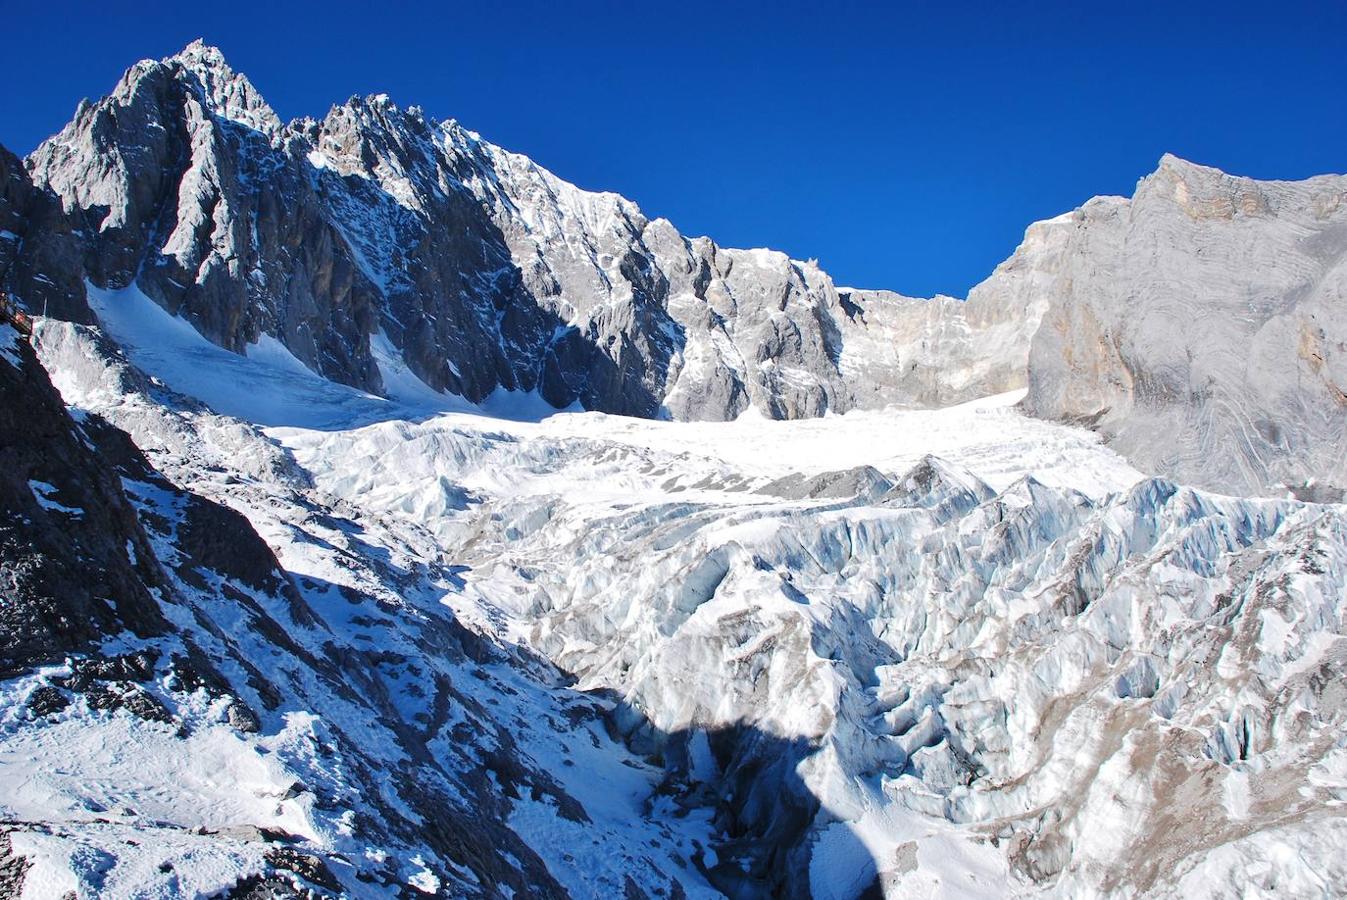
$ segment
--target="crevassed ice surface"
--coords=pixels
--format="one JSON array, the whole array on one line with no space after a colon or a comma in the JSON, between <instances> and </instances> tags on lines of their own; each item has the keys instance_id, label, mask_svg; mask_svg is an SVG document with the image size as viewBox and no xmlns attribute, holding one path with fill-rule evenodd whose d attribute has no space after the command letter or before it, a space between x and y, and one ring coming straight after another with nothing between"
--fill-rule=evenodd
<instances>
[{"instance_id":1,"label":"crevassed ice surface","mask_svg":"<svg viewBox=\"0 0 1347 900\"><path fill-rule=\"evenodd\" d=\"M419 555L453 562L457 579L432 594L473 630L535 650L614 703L610 716L632 751L664 764L663 782L628 778L615 801L601 785L635 764L616 749L576 757L583 745L524 713L514 725L541 765L554 767L613 847L664 839L667 865L692 893L741 884L851 898L877 882L887 896L1322 896L1347 880L1342 854L1347 777L1344 609L1347 605L1347 513L1343 506L1220 497L1141 475L1087 432L1022 417L1011 395L938 411L870 411L796 422L664 423L585 413L516 422L468 412L390 410L391 418L342 420L341 401L313 427L273 426L266 431L305 473L324 502L378 521L375 557L395 541L398 565L410 571ZM342 584L344 563L310 539L303 512L207 478L198 485L248 515L292 572ZM563 882L583 896L611 869L572 848L576 833L521 798L511 820ZM107 414L146 446L172 442L77 362L75 345L47 359L68 402ZM264 354L232 364L267 370L233 412L245 418L300 373ZM120 337L152 375L157 364L130 321ZM255 458L222 452L213 464L257 479ZM511 705L560 703L536 687ZM331 627L359 633L368 623L335 619ZM755 735L727 746L725 734Z\"/></svg>"}]
</instances>

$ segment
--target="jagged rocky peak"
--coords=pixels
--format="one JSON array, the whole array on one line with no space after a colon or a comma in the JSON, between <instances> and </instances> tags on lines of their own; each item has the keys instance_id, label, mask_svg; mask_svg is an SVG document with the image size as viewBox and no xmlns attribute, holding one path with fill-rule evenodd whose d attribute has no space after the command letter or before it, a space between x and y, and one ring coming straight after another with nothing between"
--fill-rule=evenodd
<instances>
[{"instance_id":1,"label":"jagged rocky peak","mask_svg":"<svg viewBox=\"0 0 1347 900\"><path fill-rule=\"evenodd\" d=\"M273 138L281 131L281 121L244 74L233 72L218 49L197 39L177 54L161 60L141 60L126 71L109 96L95 102L82 100L73 119L59 134L40 145L27 162L35 177L51 186L67 200L67 208L106 205L109 218L95 224L105 228L123 225L128 198L118 193L115 176L132 177L149 175L143 170L148 163L166 162L163 152L172 137L166 132L184 116L193 124L203 124L208 116L234 122ZM127 183L120 187L133 195L138 185ZM99 142L89 147L90 138Z\"/></svg>"},{"instance_id":2,"label":"jagged rocky peak","mask_svg":"<svg viewBox=\"0 0 1347 900\"><path fill-rule=\"evenodd\" d=\"M1156 171L1138 183L1138 196L1152 195L1170 199L1194 220L1211 219L1231 219L1236 216L1263 217L1280 211L1274 208L1281 188L1294 182L1261 182L1248 177L1231 175L1219 169L1190 162L1167 152L1162 157Z\"/></svg>"},{"instance_id":3,"label":"jagged rocky peak","mask_svg":"<svg viewBox=\"0 0 1347 900\"><path fill-rule=\"evenodd\" d=\"M687 240L666 220L651 220L623 196L580 190L521 155L496 147L451 121L440 124L379 94L335 106L323 120L302 119L282 127L251 84L231 70L217 49L196 43L173 58L134 66L113 94L90 106L29 160L35 180L55 191L94 235L84 265L96 287L117 290L134 286L218 344L240 353L267 334L324 377L379 393L384 387L374 345L393 366L404 365L428 386L478 401L499 389L537 392L551 403L643 416L726 420L753 406L771 417L790 418L911 399L910 383L888 376L894 346L925 341L883 297L858 295L843 303L826 272L770 251L723 250L708 239ZM929 390L922 400L970 397L1023 382L1015 363L970 375L912 353ZM960 309L941 303L937 317L959 319ZM949 341L962 347L961 326L952 326Z\"/></svg>"},{"instance_id":4,"label":"jagged rocky peak","mask_svg":"<svg viewBox=\"0 0 1347 900\"><path fill-rule=\"evenodd\" d=\"M282 123L246 76L231 69L220 50L197 39L179 53L165 61L166 65L175 66L197 78L213 111L219 115L272 136L279 133Z\"/></svg>"}]
</instances>

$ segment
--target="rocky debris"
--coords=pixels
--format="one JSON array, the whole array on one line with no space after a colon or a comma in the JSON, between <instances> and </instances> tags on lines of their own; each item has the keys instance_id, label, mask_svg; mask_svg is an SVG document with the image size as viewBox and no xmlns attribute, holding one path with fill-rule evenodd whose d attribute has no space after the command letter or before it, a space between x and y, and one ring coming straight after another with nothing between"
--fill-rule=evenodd
<instances>
[{"instance_id":1,"label":"rocky debris","mask_svg":"<svg viewBox=\"0 0 1347 900\"><path fill-rule=\"evenodd\" d=\"M36 716L47 716L60 712L69 706L70 700L64 691L53 685L42 685L34 690L29 696L26 707Z\"/></svg>"},{"instance_id":2,"label":"rocky debris","mask_svg":"<svg viewBox=\"0 0 1347 900\"><path fill-rule=\"evenodd\" d=\"M22 897L26 875L31 863L26 857L14 855L11 840L7 829L0 829L0 900L18 900Z\"/></svg>"},{"instance_id":3,"label":"rocky debris","mask_svg":"<svg viewBox=\"0 0 1347 900\"><path fill-rule=\"evenodd\" d=\"M334 894L320 893L309 887L296 883L295 879L281 875L252 875L240 880L227 894L228 900L321 900L325 897L338 896Z\"/></svg>"},{"instance_id":4,"label":"rocky debris","mask_svg":"<svg viewBox=\"0 0 1347 900\"><path fill-rule=\"evenodd\" d=\"M77 691L85 691L96 682L117 681L147 681L153 677L159 653L151 650L132 654L110 657L97 657L74 660L71 664L71 675L65 679L65 686Z\"/></svg>"},{"instance_id":5,"label":"rocky debris","mask_svg":"<svg viewBox=\"0 0 1347 900\"><path fill-rule=\"evenodd\" d=\"M141 683L152 680L159 654L153 650L139 653L120 656L79 658L69 661L70 675L53 677L53 686L37 689L46 692L39 703L50 704L56 702L58 695L64 706L65 701L63 690L84 695L91 709L114 711L122 709L143 720L170 724L175 723L175 717L160 699L151 694ZM35 698L30 698L31 709Z\"/></svg>"},{"instance_id":6,"label":"rocky debris","mask_svg":"<svg viewBox=\"0 0 1347 900\"><path fill-rule=\"evenodd\" d=\"M175 723L175 718L163 702L138 685L113 682L97 682L85 688L83 692L91 709L102 710L111 712L124 709L141 720L170 724Z\"/></svg>"},{"instance_id":7,"label":"rocky debris","mask_svg":"<svg viewBox=\"0 0 1347 900\"><path fill-rule=\"evenodd\" d=\"M292 872L309 883L329 891L336 892L341 891L341 885L333 875L324 861L319 857L284 846L275 846L266 851L266 861L277 869Z\"/></svg>"},{"instance_id":8,"label":"rocky debris","mask_svg":"<svg viewBox=\"0 0 1347 900\"><path fill-rule=\"evenodd\" d=\"M226 710L226 720L231 726L244 733L255 733L261 730L261 720L257 713L234 694L232 686L218 671L202 651L189 639L184 639L184 644L188 652L186 656L176 654L171 661L171 671L174 677L173 687L189 693L202 689L212 698L225 698L229 701Z\"/></svg>"},{"instance_id":9,"label":"rocky debris","mask_svg":"<svg viewBox=\"0 0 1347 900\"><path fill-rule=\"evenodd\" d=\"M252 588L270 593L279 593L286 582L272 551L260 538L242 515L222 505L195 497L184 508L182 521L178 528L178 547L191 558L193 563L235 579Z\"/></svg>"}]
</instances>

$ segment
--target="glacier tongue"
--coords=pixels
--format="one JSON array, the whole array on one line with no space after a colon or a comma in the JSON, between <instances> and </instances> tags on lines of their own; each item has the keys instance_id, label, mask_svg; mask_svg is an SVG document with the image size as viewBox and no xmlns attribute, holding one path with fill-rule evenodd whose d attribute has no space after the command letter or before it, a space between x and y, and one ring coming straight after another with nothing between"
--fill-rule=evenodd
<instances>
[{"instance_id":1,"label":"glacier tongue","mask_svg":"<svg viewBox=\"0 0 1347 900\"><path fill-rule=\"evenodd\" d=\"M513 745L553 776L615 848L654 838L684 861L652 857L637 882L672 872L688 892L853 898L874 885L887 896L1233 895L1252 888L1309 895L1347 876L1333 848L1347 835L1338 807L1347 781L1346 707L1339 687L1347 661L1347 507L1217 496L1141 475L1087 431L1024 417L1011 394L941 410L872 411L785 422L747 415L732 423L668 423L580 412L516 422L469 410L372 421L339 389L309 398L315 428L283 424L260 432L163 394L153 403L79 327L50 322L40 329L42 352L68 402L124 427L169 473L247 515L339 640L408 647L403 629L435 607L516 655L516 675L497 665L478 696L489 707L514 691ZM619 783L626 749L584 750L591 738L557 729L568 701L526 657L536 651L605 705L608 726L631 751L659 764L619 802L593 783ZM519 799L508 820L568 892L585 894L610 873L575 849L586 840L553 814ZM313 376L266 358L203 355L193 363L264 392L296 390ZM380 620L353 614L309 582L387 598ZM125 322L131 357L154 370L134 320ZM328 515L360 523L344 538ZM453 579L422 577L452 563ZM448 878L428 849L420 858Z\"/></svg>"},{"instance_id":2,"label":"glacier tongue","mask_svg":"<svg viewBox=\"0 0 1347 900\"><path fill-rule=\"evenodd\" d=\"M1325 857L1319 875L1285 859L1323 854L1325 834L1347 832L1332 810L1341 800L1343 620L1347 607L1347 512L1342 507L1218 497L1139 475L1086 432L1031 420L1004 405L1009 399L937 411L858 413L797 422L653 423L584 413L521 425L457 415L339 432L273 431L325 491L427 526L466 568L464 592L447 599L465 620L494 621L577 676L582 689L616 691L631 709L616 722L635 750L662 753L690 804L710 787L730 839L717 847L713 883L777 891L807 876L816 896L854 896L848 878L867 871L893 896L1052 893L1233 891L1238 884L1323 886L1346 874Z\"/></svg>"}]
</instances>

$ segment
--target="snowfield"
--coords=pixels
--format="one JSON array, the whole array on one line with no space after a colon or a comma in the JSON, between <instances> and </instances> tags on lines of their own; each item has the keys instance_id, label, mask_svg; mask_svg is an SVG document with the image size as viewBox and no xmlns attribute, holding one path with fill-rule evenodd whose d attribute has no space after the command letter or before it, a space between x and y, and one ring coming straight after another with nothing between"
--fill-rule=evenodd
<instances>
[{"instance_id":1,"label":"snowfield","mask_svg":"<svg viewBox=\"0 0 1347 900\"><path fill-rule=\"evenodd\" d=\"M123 427L172 483L241 512L275 552L309 612L297 618L278 597L255 596L290 636L279 647L227 598L181 582L197 610L172 612L183 633L239 666L277 671L278 706L244 694L261 719L256 733L228 727L227 704L163 680L153 691L182 725L143 722L76 703L45 720L27 711L27 697L61 673L44 672L7 684L0 719L0 794L7 819L51 823L10 840L33 861L24 897L67 890L204 895L260 870L267 858L249 836L270 829L327 862L336 889L354 896L395 895L402 885L453 896L485 889L460 862L416 840L416 828L370 827L381 816L419 820L407 783L370 781L368 770L410 764L404 722L417 723L438 773L501 796L503 820L565 894L609 897L629 883L648 896L778 895L853 898L876 886L886 897L1328 896L1347 880L1340 848L1347 839L1347 700L1340 689L1347 662L1347 507L1215 496L1142 475L1083 430L1025 418L1010 394L936 411L871 411L792 422L670 423L584 413L499 418L403 381L403 399L382 400L315 378L274 353L181 352L167 341L192 341L163 313L102 299L107 326L152 381L136 387L126 365L86 328L48 321L38 331L43 360L71 408ZM368 658L359 691L381 706L338 691L317 660ZM162 487L127 482L145 515L169 517L182 502ZM443 615L494 649L461 654L426 624ZM476 768L506 745L535 788L514 791L499 765ZM198 392L238 418L224 418L182 395ZM500 851L530 884L518 851Z\"/></svg>"}]
</instances>

